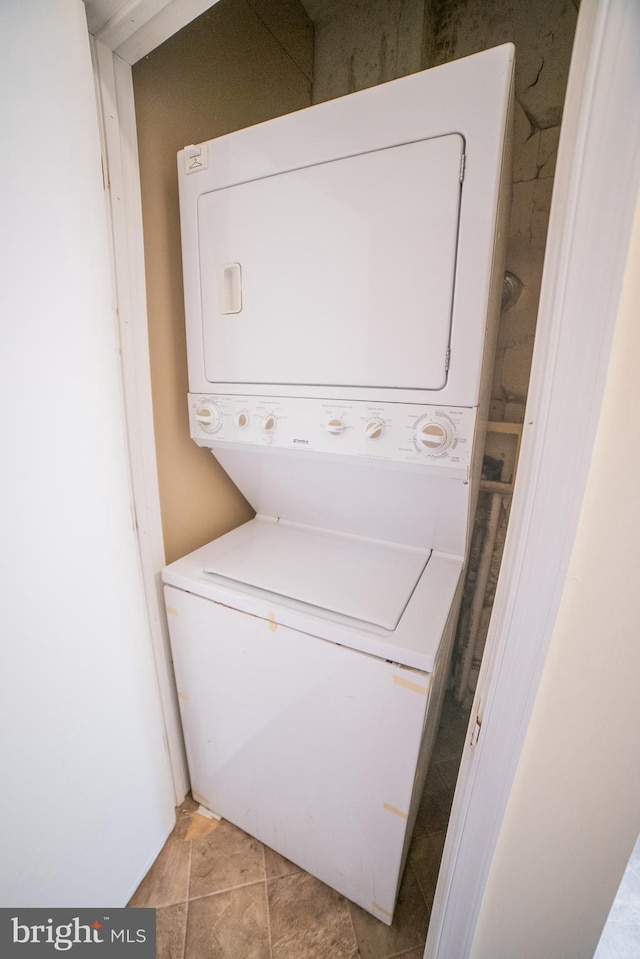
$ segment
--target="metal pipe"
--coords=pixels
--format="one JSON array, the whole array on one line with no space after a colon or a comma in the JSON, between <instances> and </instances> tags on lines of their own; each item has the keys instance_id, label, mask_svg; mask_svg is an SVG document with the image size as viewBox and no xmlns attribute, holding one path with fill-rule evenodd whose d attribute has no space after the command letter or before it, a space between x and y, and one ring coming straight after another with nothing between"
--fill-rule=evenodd
<instances>
[{"instance_id":1,"label":"metal pipe","mask_svg":"<svg viewBox=\"0 0 640 959\"><path fill-rule=\"evenodd\" d=\"M456 694L457 702L463 702L466 696L477 642L486 590L499 522L502 503L502 494L494 491L491 495L491 507L482 547L470 613L470 628L462 659L461 673Z\"/></svg>"}]
</instances>

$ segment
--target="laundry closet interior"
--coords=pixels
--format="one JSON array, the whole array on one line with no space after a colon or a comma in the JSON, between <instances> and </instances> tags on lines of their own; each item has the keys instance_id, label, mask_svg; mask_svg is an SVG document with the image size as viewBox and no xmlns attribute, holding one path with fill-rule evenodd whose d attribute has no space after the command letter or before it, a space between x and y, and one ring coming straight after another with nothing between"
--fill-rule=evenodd
<instances>
[{"instance_id":1,"label":"laundry closet interior","mask_svg":"<svg viewBox=\"0 0 640 959\"><path fill-rule=\"evenodd\" d=\"M338 363L330 390L313 386L320 381L313 364L300 374L295 363L283 372L278 368L269 382L287 382L293 386L283 390L277 404L271 398L275 390L235 390L241 399L229 402L226 391L202 386L194 392L212 403L191 402L191 423L186 399L189 389L184 325L182 254L180 244L176 154L188 144L198 144L297 111L338 94L330 94L329 83L324 88L318 74L314 77L314 32L306 10L298 3L276 5L223 0L133 67L145 237L149 338L159 484L166 558L169 564L238 527L251 529L254 511L227 473L234 475L238 450L231 451L228 473L219 464L205 444L212 434L202 433L204 445L199 446L190 438L190 426L207 423L207 415L237 422L247 413L264 422L273 415L273 423L283 424L295 417L287 405L300 393L298 379L306 380L306 403L317 405L316 420L325 419L323 436L331 443L357 420L371 441L386 438L376 428L388 436L397 419L397 399L393 397L386 406L389 391L405 387L408 392L401 398L413 406L406 411L405 437L400 444L415 449L420 441L420 428L429 445L435 435L442 448L450 476L457 470L456 482L471 468L471 453L475 423L468 424L460 407L477 407L481 357L474 376L476 394L462 392L443 402L436 418L420 407L418 395L412 390L419 372L415 354L406 361L417 365L408 371L401 361L395 368L403 383L384 382L384 349L374 396L366 396L372 366L364 369L362 383L352 369L345 374ZM369 559L374 570L389 560L384 551L390 541L408 548L405 560L416 569L409 573L414 588L431 559L418 555L434 545L405 532L394 536L394 523L340 525L337 532L353 538L344 540L347 558L353 548L353 563L357 566L362 554L358 553L358 537L375 540L381 552ZM460 163L465 152L463 139L455 136L425 139L441 139L436 149L444 154L435 160L454 174L447 174L451 184L451 211L442 215L455 224L449 237L433 245L434 254L444 257L433 277L453 285L460 239L457 234ZM393 665L397 662L392 651L376 644L385 630L395 629L408 602L408 595L392 597L391 606L385 605L384 590L377 590L380 607L373 618L373 646L360 645L360 652ZM394 77L431 65L426 60L423 40L408 32L403 38L398 28ZM326 343L319 337L311 357L318 357L324 347L328 359L340 355L340 324L329 325ZM367 615L330 596L326 603L332 617L367 620ZM425 388L434 392L426 399L431 410L437 402L435 394L446 386L448 369L429 371ZM409 472L408 487L400 489L397 507L390 506L389 515L409 514L416 473ZM301 535L301 528L324 528L302 508L290 520L295 525L284 532L289 538ZM326 244L308 222L308 235L303 239L319 256ZM249 359L256 367L249 379L259 381L260 353L264 354L267 337ZM240 487L251 489L252 466L239 466ZM463 505L455 535L462 544L466 537L467 516ZM311 486L316 482L313 468L303 470L294 482ZM443 325L442 360L448 365L448 321ZM315 595L290 597L300 604L323 605ZM384 921L393 913L393 894L377 915ZM275 542L266 540L261 562L264 569ZM332 494L343 487L343 474L327 483ZM373 150L383 154L398 144L380 142ZM403 531L410 530L411 520L400 516L398 524ZM405 689L421 684L401 673ZM407 669L425 668L425 661L401 664ZM356 171L351 183L366 181L366 172ZM328 568L332 562L331 548L327 548L324 562ZM431 471L441 469L443 461L431 460ZM277 221L277 198L268 212ZM229 379L226 370L208 381ZM274 595L285 591L277 581L272 587ZM231 579L236 574L225 567L220 574ZM350 389L337 389L347 375ZM290 562L289 577L301 572ZM348 255L349 238L339 237ZM277 523L262 533L273 537ZM482 450L476 449L476 468L479 468ZM355 339L347 343L350 352L357 346ZM214 302L217 293L212 289L207 295ZM406 352L410 337L400 341ZM329 309L331 303L320 302L320 309ZM269 242L269 228L260 241ZM392 79L383 75L383 63L378 80ZM387 487L385 479L380 486L380 496ZM352 162L362 150L352 150ZM397 271L402 258L389 268ZM450 635L456 622L446 624ZM353 90L356 79L351 60ZM259 590L265 586L261 581L253 584ZM390 802L392 816L399 810ZM375 78L361 85L374 86ZM453 551L464 555L465 546ZM317 499L323 483L314 490ZM320 554L327 543L319 542ZM400 811L410 818L409 808Z\"/></svg>"}]
</instances>

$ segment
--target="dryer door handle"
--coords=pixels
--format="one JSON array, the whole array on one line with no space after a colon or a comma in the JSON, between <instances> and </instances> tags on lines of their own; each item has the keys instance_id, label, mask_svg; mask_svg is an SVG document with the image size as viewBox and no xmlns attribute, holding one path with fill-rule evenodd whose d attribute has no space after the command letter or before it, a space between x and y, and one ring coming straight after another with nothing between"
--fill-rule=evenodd
<instances>
[{"instance_id":1,"label":"dryer door handle","mask_svg":"<svg viewBox=\"0 0 640 959\"><path fill-rule=\"evenodd\" d=\"M240 313L242 309L242 281L241 264L237 263L220 263L217 269L217 300L219 313L224 315Z\"/></svg>"}]
</instances>

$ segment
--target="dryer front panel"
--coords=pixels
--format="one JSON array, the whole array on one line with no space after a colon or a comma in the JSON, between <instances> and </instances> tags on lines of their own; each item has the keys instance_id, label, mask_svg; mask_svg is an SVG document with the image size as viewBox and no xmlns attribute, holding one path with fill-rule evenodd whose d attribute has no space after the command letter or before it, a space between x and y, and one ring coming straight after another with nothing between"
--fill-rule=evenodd
<instances>
[{"instance_id":1,"label":"dryer front panel","mask_svg":"<svg viewBox=\"0 0 640 959\"><path fill-rule=\"evenodd\" d=\"M197 204L205 374L210 384L278 384L375 387L439 390L446 384L460 204L460 172L464 140L456 133L361 154L203 193Z\"/></svg>"}]
</instances>

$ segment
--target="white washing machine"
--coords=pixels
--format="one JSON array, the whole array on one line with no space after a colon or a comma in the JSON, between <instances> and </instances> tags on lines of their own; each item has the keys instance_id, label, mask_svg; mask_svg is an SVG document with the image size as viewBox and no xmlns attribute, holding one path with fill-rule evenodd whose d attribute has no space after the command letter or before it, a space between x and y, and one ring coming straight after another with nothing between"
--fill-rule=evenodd
<instances>
[{"instance_id":1,"label":"white washing machine","mask_svg":"<svg viewBox=\"0 0 640 959\"><path fill-rule=\"evenodd\" d=\"M462 584L502 277L513 47L505 46L185 149L178 155L189 366L191 436L214 454L257 512L255 519L167 567L163 572L168 619L194 798L298 864L385 922L390 924L438 720Z\"/></svg>"}]
</instances>

